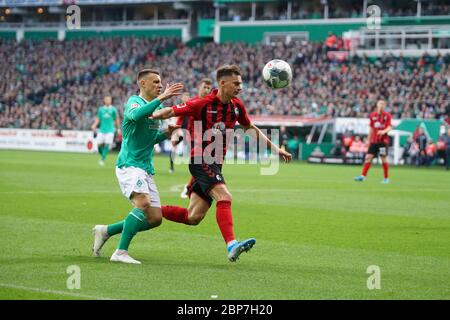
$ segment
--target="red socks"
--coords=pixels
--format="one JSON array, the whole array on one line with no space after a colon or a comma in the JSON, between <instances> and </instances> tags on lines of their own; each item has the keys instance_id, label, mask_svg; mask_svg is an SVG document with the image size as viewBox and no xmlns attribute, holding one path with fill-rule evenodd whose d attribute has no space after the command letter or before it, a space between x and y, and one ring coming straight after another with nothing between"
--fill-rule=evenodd
<instances>
[{"instance_id":1,"label":"red socks","mask_svg":"<svg viewBox=\"0 0 450 320\"><path fill-rule=\"evenodd\" d=\"M367 162L367 163L365 162L363 166L362 175L363 176L365 177L366 176L369 169L371 165L371 162Z\"/></svg>"},{"instance_id":2,"label":"red socks","mask_svg":"<svg viewBox=\"0 0 450 320\"><path fill-rule=\"evenodd\" d=\"M221 232L224 239L226 243L228 243L233 240L235 240L233 229L232 213L231 208L231 201L227 201L223 200L224 201L218 201L216 207L216 220Z\"/></svg>"},{"instance_id":3,"label":"red socks","mask_svg":"<svg viewBox=\"0 0 450 320\"><path fill-rule=\"evenodd\" d=\"M364 163L362 173L363 176L366 176L369 169L371 165L371 162L367 163ZM388 178L388 174L389 166L387 162L386 163L382 163L384 174L384 178L386 179Z\"/></svg>"},{"instance_id":4,"label":"red socks","mask_svg":"<svg viewBox=\"0 0 450 320\"><path fill-rule=\"evenodd\" d=\"M162 214L165 219L180 223L189 224L188 217L188 210L185 208L174 206L162 206Z\"/></svg>"},{"instance_id":5,"label":"red socks","mask_svg":"<svg viewBox=\"0 0 450 320\"><path fill-rule=\"evenodd\" d=\"M389 167L387 162L382 164L384 172L384 178L387 179L388 177L388 171Z\"/></svg>"},{"instance_id":6,"label":"red socks","mask_svg":"<svg viewBox=\"0 0 450 320\"><path fill-rule=\"evenodd\" d=\"M231 201L218 201L216 207L216 220L226 244L235 239L233 228L232 214L231 207ZM174 206L162 206L162 214L165 219L180 223L189 225L188 214L188 210L185 208Z\"/></svg>"}]
</instances>

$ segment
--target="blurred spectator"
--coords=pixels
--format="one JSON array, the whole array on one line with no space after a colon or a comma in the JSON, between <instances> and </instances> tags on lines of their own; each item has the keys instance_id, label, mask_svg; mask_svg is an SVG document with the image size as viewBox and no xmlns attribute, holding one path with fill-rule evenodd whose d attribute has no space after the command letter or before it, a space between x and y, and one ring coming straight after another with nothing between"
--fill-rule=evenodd
<instances>
[{"instance_id":1,"label":"blurred spectator","mask_svg":"<svg viewBox=\"0 0 450 320\"><path fill-rule=\"evenodd\" d=\"M347 131L342 135L342 143L347 152L348 150L349 152L350 147L352 144L354 140L353 132Z\"/></svg>"},{"instance_id":2,"label":"blurred spectator","mask_svg":"<svg viewBox=\"0 0 450 320\"><path fill-rule=\"evenodd\" d=\"M434 161L436 157L436 153L437 149L436 144L434 144L432 140L429 140L426 147L426 154L427 158L426 163L428 166L432 164L433 164Z\"/></svg>"},{"instance_id":3,"label":"blurred spectator","mask_svg":"<svg viewBox=\"0 0 450 320\"><path fill-rule=\"evenodd\" d=\"M284 126L281 126L280 129L280 147L284 149L282 150L286 150L288 143L288 139L289 139L288 135Z\"/></svg>"},{"instance_id":4,"label":"blurred spectator","mask_svg":"<svg viewBox=\"0 0 450 320\"><path fill-rule=\"evenodd\" d=\"M348 157L364 159L365 155L367 152L367 145L361 140L360 136L357 135L352 142L346 156Z\"/></svg>"},{"instance_id":5,"label":"blurred spectator","mask_svg":"<svg viewBox=\"0 0 450 320\"><path fill-rule=\"evenodd\" d=\"M416 161L416 165L418 166L425 165L427 162L427 158L426 149L428 141L428 139L424 132L424 130L420 127L419 127L415 142L417 143L418 149L418 155Z\"/></svg>"},{"instance_id":6,"label":"blurred spectator","mask_svg":"<svg viewBox=\"0 0 450 320\"><path fill-rule=\"evenodd\" d=\"M446 125L450 126L450 111L445 118L444 117L444 121L448 124ZM450 87L450 83L449 81L449 85Z\"/></svg>"},{"instance_id":7,"label":"blurred spectator","mask_svg":"<svg viewBox=\"0 0 450 320\"><path fill-rule=\"evenodd\" d=\"M327 47L327 51L330 51L337 50L338 40L336 36L333 32L329 32L328 36L325 41L326 47Z\"/></svg>"},{"instance_id":8,"label":"blurred spectator","mask_svg":"<svg viewBox=\"0 0 450 320\"><path fill-rule=\"evenodd\" d=\"M345 148L342 144L341 140L336 140L336 143L331 150L330 153L331 156L339 157L343 157L344 156L346 152Z\"/></svg>"},{"instance_id":9,"label":"blurred spectator","mask_svg":"<svg viewBox=\"0 0 450 320\"><path fill-rule=\"evenodd\" d=\"M417 150L414 149L418 147L417 146L413 137L408 137L406 144L403 147L403 151L402 158L403 164L410 164L415 163L415 158L417 154Z\"/></svg>"},{"instance_id":10,"label":"blurred spectator","mask_svg":"<svg viewBox=\"0 0 450 320\"><path fill-rule=\"evenodd\" d=\"M299 135L295 135L290 139L288 140L287 145L287 149L292 155L294 159L298 159L299 151L300 140L298 136Z\"/></svg>"},{"instance_id":11,"label":"blurred spectator","mask_svg":"<svg viewBox=\"0 0 450 320\"><path fill-rule=\"evenodd\" d=\"M446 156L446 132L443 133L445 134L440 135L436 143L436 153L437 163L440 164L444 164L445 166Z\"/></svg>"},{"instance_id":12,"label":"blurred spectator","mask_svg":"<svg viewBox=\"0 0 450 320\"><path fill-rule=\"evenodd\" d=\"M446 158L445 162L446 166L446 170L449 170L450 166L450 126L447 130L447 131L446 135L442 136L442 141L445 142L445 150Z\"/></svg>"}]
</instances>

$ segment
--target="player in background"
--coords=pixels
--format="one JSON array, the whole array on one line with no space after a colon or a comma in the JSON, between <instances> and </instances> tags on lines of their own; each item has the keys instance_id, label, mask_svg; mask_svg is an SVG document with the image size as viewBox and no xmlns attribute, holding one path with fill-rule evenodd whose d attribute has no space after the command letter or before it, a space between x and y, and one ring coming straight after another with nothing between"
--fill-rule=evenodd
<instances>
[{"instance_id":1,"label":"player in background","mask_svg":"<svg viewBox=\"0 0 450 320\"><path fill-rule=\"evenodd\" d=\"M173 173L175 169L174 168L174 159L176 155L176 152L177 146L183 139L181 130L177 130L171 137L171 151L169 159L170 159L170 166L169 173ZM174 124L178 126L182 129L187 129L187 125L183 125L183 121L179 121L179 118L170 118L165 121L167 121L169 125ZM187 92L183 92L180 97L181 104L189 100L189 93Z\"/></svg>"},{"instance_id":2,"label":"player in background","mask_svg":"<svg viewBox=\"0 0 450 320\"><path fill-rule=\"evenodd\" d=\"M213 83L212 79L208 78L204 78L200 80L197 89L199 94L191 99L203 98L210 94L212 89ZM186 116L179 116L177 120L176 124L182 128L188 131L192 136L193 134L194 121L192 117ZM181 130L178 130L177 133L173 134L171 141L174 148L181 142L183 138L182 135ZM190 181L184 186L183 190L180 195L181 198L186 199L188 198L188 187L192 182L191 178ZM189 96L182 94L181 98L182 104L189 100Z\"/></svg>"},{"instance_id":3,"label":"player in background","mask_svg":"<svg viewBox=\"0 0 450 320\"><path fill-rule=\"evenodd\" d=\"M389 183L387 155L387 150L389 143L389 139L388 132L392 129L391 120L391 114L385 111L386 103L384 100L378 100L376 106L377 110L369 114L369 132L368 136L369 146L363 166L362 172L360 176L355 177L355 181L365 181L366 177L371 165L374 156L380 156L384 172L384 178L381 182L385 184Z\"/></svg>"},{"instance_id":4,"label":"player in background","mask_svg":"<svg viewBox=\"0 0 450 320\"><path fill-rule=\"evenodd\" d=\"M155 172L153 164L153 151L154 145L169 137L178 127L169 127L166 133L159 131L160 121L148 118L158 108L163 101L180 94L183 88L183 84L168 85L163 93L161 79L158 71L150 69L144 69L139 72L138 77L139 95L132 95L128 100L125 106L123 125L123 137L122 146L116 164L116 175L123 195L130 200L133 208L124 220L110 225L96 225L93 230L94 236L93 254L100 257L100 250L109 237L121 233L120 241L110 260L125 263L140 264L140 262L129 256L128 249L131 241L138 232L148 230L161 224L162 218L160 198L153 176Z\"/></svg>"},{"instance_id":5,"label":"player in background","mask_svg":"<svg viewBox=\"0 0 450 320\"><path fill-rule=\"evenodd\" d=\"M153 117L157 119L165 119L178 116L189 116L193 118L197 127L201 125L200 138L206 135L212 139L198 139L197 135L191 135L191 161L188 167L193 178L193 182L190 188L190 202L188 208L184 208L176 206L162 206L163 217L172 221L189 225L198 225L205 216L214 200L216 201L216 220L227 247L227 254L229 261L233 262L237 260L242 252L250 251L257 239L251 238L239 243L235 237L233 228L232 209L232 196L228 189L222 174L222 166L227 146L226 129L234 129L237 121L245 130L253 129L257 137L265 142L267 146L282 156L287 163L293 157L288 152L281 150L266 137L250 120L243 103L237 96L242 91L242 83L241 72L238 66L234 65L221 66L217 71L217 77L218 89L213 90L210 94L202 98L189 100L183 104L161 109L154 113ZM205 153L212 148L216 151L212 158L205 159ZM222 137L222 141L219 145L214 137Z\"/></svg>"},{"instance_id":6,"label":"player in background","mask_svg":"<svg viewBox=\"0 0 450 320\"><path fill-rule=\"evenodd\" d=\"M111 96L106 96L104 99L104 105L98 109L97 115L95 120L91 128L95 133L98 130L96 139L99 153L101 157L99 161L99 165L103 166L108 153L113 144L114 138L115 129L117 130L117 134L120 134L120 123L117 109L112 105L112 100ZM101 126L98 128L99 124Z\"/></svg>"}]
</instances>

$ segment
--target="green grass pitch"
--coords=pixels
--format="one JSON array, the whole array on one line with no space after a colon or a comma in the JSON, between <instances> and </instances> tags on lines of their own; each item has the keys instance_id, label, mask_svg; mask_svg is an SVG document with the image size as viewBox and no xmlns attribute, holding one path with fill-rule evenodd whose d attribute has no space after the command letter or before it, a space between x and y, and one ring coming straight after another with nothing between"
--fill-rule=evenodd
<instances>
[{"instance_id":1,"label":"green grass pitch","mask_svg":"<svg viewBox=\"0 0 450 320\"><path fill-rule=\"evenodd\" d=\"M118 237L111 238L103 249L103 258L91 257L92 236L91 229L95 224L109 224L121 219L130 211L130 205L120 192L114 171L115 154L110 155L104 167L98 167L96 155L40 152L0 151L0 299L209 299L216 294L218 299L450 299L450 173L438 168L425 169L391 167L391 185L381 185L382 173L381 167L373 166L365 183L355 183L352 178L360 173L360 166L332 166L295 163L281 165L279 173L273 176L261 176L258 165L225 165L224 174L233 196L233 211L235 231L238 238L256 237L257 243L251 252L243 254L237 263L227 262L225 246L215 220L214 206L200 225L193 227L166 221L158 228L138 234L130 248L130 255L144 263L139 266L112 263L108 260L118 241ZM155 162L157 171L156 180L163 204L187 205L188 201L179 198L180 189L189 177L186 165L177 165L175 174L168 174L168 157L157 156ZM66 285L68 277L67 268L73 265L79 266L81 271L81 289L69 290ZM380 289L369 290L367 268L373 265L380 267Z\"/></svg>"}]
</instances>

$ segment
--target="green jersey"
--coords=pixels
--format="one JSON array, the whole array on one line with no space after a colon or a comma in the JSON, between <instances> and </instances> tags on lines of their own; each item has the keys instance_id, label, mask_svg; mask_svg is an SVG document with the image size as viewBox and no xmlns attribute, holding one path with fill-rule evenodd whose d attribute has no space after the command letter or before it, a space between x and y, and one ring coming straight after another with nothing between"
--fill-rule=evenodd
<instances>
[{"instance_id":1,"label":"green jersey","mask_svg":"<svg viewBox=\"0 0 450 320\"><path fill-rule=\"evenodd\" d=\"M155 144L167 138L165 133L159 131L161 120L153 120L148 118L153 112L162 107L158 99L154 99L149 103L139 96L133 95L128 100L125 106L123 123L122 124L122 144L116 165L118 167L138 167L153 175L154 174L153 157L153 148Z\"/></svg>"},{"instance_id":2,"label":"green jersey","mask_svg":"<svg viewBox=\"0 0 450 320\"><path fill-rule=\"evenodd\" d=\"M101 133L113 133L115 132L115 128L114 123L118 113L116 108L113 106L101 106L97 112L97 116L100 122L99 131Z\"/></svg>"}]
</instances>

